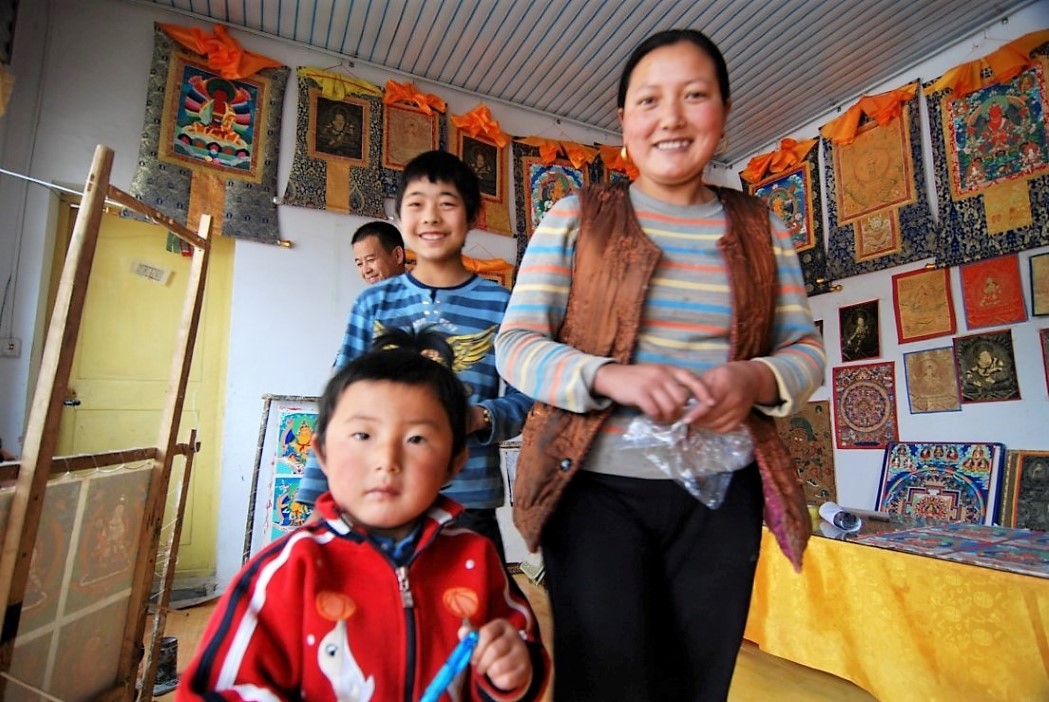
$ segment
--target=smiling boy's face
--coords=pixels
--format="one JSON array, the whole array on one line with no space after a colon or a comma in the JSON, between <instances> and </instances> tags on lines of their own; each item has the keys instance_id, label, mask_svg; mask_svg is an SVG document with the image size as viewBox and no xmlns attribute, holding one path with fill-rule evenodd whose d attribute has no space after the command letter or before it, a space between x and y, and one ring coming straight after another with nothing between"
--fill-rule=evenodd
<instances>
[{"instance_id":1,"label":"smiling boy's face","mask_svg":"<svg viewBox=\"0 0 1049 702\"><path fill-rule=\"evenodd\" d=\"M409 534L419 516L425 513L440 491L462 467L467 455L465 449L457 456L452 456L452 430L447 412L430 387L379 380L363 380L351 384L343 392L328 423L323 445L314 437L313 449L328 480L328 486L337 505L353 521L376 533L400 540Z\"/></svg>"},{"instance_id":2,"label":"smiling boy's face","mask_svg":"<svg viewBox=\"0 0 1049 702\"><path fill-rule=\"evenodd\" d=\"M414 251L419 261L440 262L459 259L471 224L468 220L465 204L455 185L444 181L432 182L427 178L419 178L406 185L399 213L401 230L408 248Z\"/></svg>"}]
</instances>

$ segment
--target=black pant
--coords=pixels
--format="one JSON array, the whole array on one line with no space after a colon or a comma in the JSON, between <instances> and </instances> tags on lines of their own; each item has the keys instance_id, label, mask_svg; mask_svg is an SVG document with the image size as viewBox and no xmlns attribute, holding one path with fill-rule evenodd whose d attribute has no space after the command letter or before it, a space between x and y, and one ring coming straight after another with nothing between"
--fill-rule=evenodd
<instances>
[{"instance_id":1,"label":"black pant","mask_svg":"<svg viewBox=\"0 0 1049 702\"><path fill-rule=\"evenodd\" d=\"M559 701L726 700L747 617L761 534L762 498L759 470L753 465L735 473L722 507L710 511L674 481L625 478L581 471L574 477L542 535L542 550L554 622L554 698Z\"/></svg>"},{"instance_id":2,"label":"black pant","mask_svg":"<svg viewBox=\"0 0 1049 702\"><path fill-rule=\"evenodd\" d=\"M466 509L456 522L458 526L472 530L489 539L494 544L502 562L506 562L504 546L497 518L495 509Z\"/></svg>"}]
</instances>

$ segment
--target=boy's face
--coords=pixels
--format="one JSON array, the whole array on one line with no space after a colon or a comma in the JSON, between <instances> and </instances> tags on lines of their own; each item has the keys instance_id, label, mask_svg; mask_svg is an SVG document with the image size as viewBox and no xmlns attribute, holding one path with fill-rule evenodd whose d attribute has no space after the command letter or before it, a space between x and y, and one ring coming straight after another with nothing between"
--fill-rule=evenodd
<instances>
[{"instance_id":1,"label":"boy's face","mask_svg":"<svg viewBox=\"0 0 1049 702\"><path fill-rule=\"evenodd\" d=\"M367 236L352 245L355 263L359 272L366 283L370 285L390 277L404 272L404 252L401 247L397 247L391 252L386 251L382 245L378 236Z\"/></svg>"},{"instance_id":2,"label":"boy's face","mask_svg":"<svg viewBox=\"0 0 1049 702\"><path fill-rule=\"evenodd\" d=\"M418 517L428 509L443 486L447 484L463 465L467 456L465 449L457 456L451 456L452 432L447 412L430 388L387 381L359 381L346 388L338 402L329 422L323 447L314 437L313 447L335 501L351 520L375 533L399 539L408 535Z\"/></svg>"},{"instance_id":3,"label":"boy's face","mask_svg":"<svg viewBox=\"0 0 1049 702\"><path fill-rule=\"evenodd\" d=\"M468 221L464 203L457 189L453 184L441 181L436 183L430 182L428 178L421 178L410 182L405 189L400 208L400 226L406 245L416 253L418 261L442 262L448 260L459 260L467 235L472 223Z\"/></svg>"}]
</instances>

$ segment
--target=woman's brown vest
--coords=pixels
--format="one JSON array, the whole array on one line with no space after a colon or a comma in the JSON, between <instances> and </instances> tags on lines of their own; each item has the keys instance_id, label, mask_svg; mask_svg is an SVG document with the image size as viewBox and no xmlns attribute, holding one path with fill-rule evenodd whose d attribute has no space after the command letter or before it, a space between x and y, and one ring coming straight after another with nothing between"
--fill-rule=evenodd
<instances>
[{"instance_id":1,"label":"woman's brown vest","mask_svg":"<svg viewBox=\"0 0 1049 702\"><path fill-rule=\"evenodd\" d=\"M590 354L614 358L618 363L629 364L634 349L649 281L661 256L661 250L648 239L638 224L624 184L590 187L580 195L580 228L566 313L557 340ZM718 244L726 262L733 301L733 314L730 359L743 360L770 354L777 290L776 261L771 247L767 208L760 200L729 189L715 188L727 214L727 231ZM525 424L514 487L513 519L531 551L538 549L541 532L567 483L580 467L596 435L612 408L579 415L536 401ZM778 436L772 418L753 410L744 423L751 432L762 480L766 521L784 553L799 571L812 524L792 458Z\"/></svg>"}]
</instances>

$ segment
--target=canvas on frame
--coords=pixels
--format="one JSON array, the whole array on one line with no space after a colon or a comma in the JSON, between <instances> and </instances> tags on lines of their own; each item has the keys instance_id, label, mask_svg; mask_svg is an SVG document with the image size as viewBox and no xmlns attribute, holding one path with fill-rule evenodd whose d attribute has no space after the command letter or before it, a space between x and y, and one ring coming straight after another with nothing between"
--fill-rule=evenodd
<instances>
[{"instance_id":1,"label":"canvas on frame","mask_svg":"<svg viewBox=\"0 0 1049 702\"><path fill-rule=\"evenodd\" d=\"M1029 261L1032 313L1035 317L1049 315L1049 252L1031 256Z\"/></svg>"},{"instance_id":2,"label":"canvas on frame","mask_svg":"<svg viewBox=\"0 0 1049 702\"><path fill-rule=\"evenodd\" d=\"M956 319L954 310L948 269L923 269L892 275L893 300L899 344L955 334L956 330Z\"/></svg>"},{"instance_id":3,"label":"canvas on frame","mask_svg":"<svg viewBox=\"0 0 1049 702\"><path fill-rule=\"evenodd\" d=\"M1018 256L1014 254L964 265L960 268L966 323L969 329L1025 322L1027 318L1024 304Z\"/></svg>"}]
</instances>

